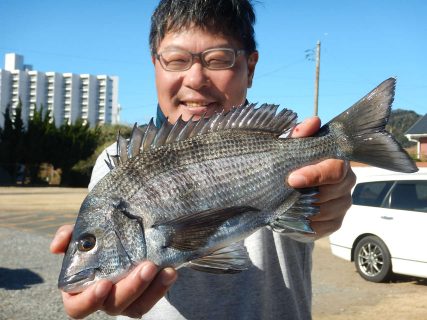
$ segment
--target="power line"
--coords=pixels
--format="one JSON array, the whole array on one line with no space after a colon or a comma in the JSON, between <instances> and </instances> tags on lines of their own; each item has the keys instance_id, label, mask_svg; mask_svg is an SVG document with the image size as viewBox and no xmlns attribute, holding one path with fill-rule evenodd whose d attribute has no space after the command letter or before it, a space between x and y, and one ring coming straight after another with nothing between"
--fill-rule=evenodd
<instances>
[{"instance_id":1,"label":"power line","mask_svg":"<svg viewBox=\"0 0 427 320\"><path fill-rule=\"evenodd\" d=\"M257 76L255 76L255 80L256 80L262 77L270 75L277 72L281 71L297 64L302 63L305 59L306 58L302 58L288 64L280 66L279 67L261 74Z\"/></svg>"}]
</instances>

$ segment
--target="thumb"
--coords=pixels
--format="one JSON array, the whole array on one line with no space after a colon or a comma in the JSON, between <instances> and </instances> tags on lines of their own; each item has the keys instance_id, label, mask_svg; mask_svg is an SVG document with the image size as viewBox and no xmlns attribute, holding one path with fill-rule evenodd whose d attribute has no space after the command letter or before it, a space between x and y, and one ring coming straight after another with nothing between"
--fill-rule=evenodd
<instances>
[{"instance_id":1,"label":"thumb","mask_svg":"<svg viewBox=\"0 0 427 320\"><path fill-rule=\"evenodd\" d=\"M302 122L298 124L295 127L292 132L291 135L292 138L308 137L313 135L319 130L321 123L320 118L318 117L311 117L306 119Z\"/></svg>"}]
</instances>

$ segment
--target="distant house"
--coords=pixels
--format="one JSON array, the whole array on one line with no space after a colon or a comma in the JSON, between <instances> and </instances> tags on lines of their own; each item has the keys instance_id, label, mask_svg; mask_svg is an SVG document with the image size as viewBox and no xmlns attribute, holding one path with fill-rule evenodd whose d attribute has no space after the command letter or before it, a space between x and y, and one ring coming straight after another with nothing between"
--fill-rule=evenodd
<instances>
[{"instance_id":1,"label":"distant house","mask_svg":"<svg viewBox=\"0 0 427 320\"><path fill-rule=\"evenodd\" d=\"M420 159L427 159L427 114L426 114L417 121L413 126L409 128L405 134L406 137L411 141L417 142L417 158Z\"/></svg>"}]
</instances>

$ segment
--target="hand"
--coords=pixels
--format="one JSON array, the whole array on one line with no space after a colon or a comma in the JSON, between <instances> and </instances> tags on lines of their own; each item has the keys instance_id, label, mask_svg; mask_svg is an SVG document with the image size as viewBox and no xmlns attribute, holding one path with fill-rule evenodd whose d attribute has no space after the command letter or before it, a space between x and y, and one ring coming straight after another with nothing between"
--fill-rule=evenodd
<instances>
[{"instance_id":1,"label":"hand","mask_svg":"<svg viewBox=\"0 0 427 320\"><path fill-rule=\"evenodd\" d=\"M351 190L357 180L347 161L331 159L328 159L313 165L309 165L292 172L288 178L288 184L295 188L301 188L319 186L319 201L317 202L320 206L320 213L311 218L311 226L315 232L315 240L327 236L340 228L345 215L351 204ZM293 131L291 136L294 138L311 136L317 132L320 127L320 119L317 117L312 117L297 125Z\"/></svg>"},{"instance_id":2,"label":"hand","mask_svg":"<svg viewBox=\"0 0 427 320\"><path fill-rule=\"evenodd\" d=\"M111 281L103 280L99 281L82 292L77 294L70 294L62 291L63 302L67 314L74 318L83 318L98 310L102 310L111 315L124 315L130 317L140 318L144 314L150 310L164 295L177 278L177 274L175 270L171 268L166 268L160 271L152 262L146 261L138 266L127 276L114 285ZM66 225L59 228L50 246L50 252L57 254L64 253L71 238L73 227L72 225Z\"/></svg>"}]
</instances>

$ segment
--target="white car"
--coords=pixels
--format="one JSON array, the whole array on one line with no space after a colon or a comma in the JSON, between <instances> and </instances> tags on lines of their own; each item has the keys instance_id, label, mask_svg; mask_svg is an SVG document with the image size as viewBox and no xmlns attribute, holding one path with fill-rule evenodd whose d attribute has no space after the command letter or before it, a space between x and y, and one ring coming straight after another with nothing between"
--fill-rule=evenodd
<instances>
[{"instance_id":1,"label":"white car","mask_svg":"<svg viewBox=\"0 0 427 320\"><path fill-rule=\"evenodd\" d=\"M411 174L405 174L369 167L355 167L354 171L357 177L357 182L352 192L353 204L346 215L341 228L330 236L330 245L333 254L348 261L354 261L357 271L364 279L374 282L383 282L389 279L393 273L427 278L427 168L420 168L419 172Z\"/></svg>"}]
</instances>

